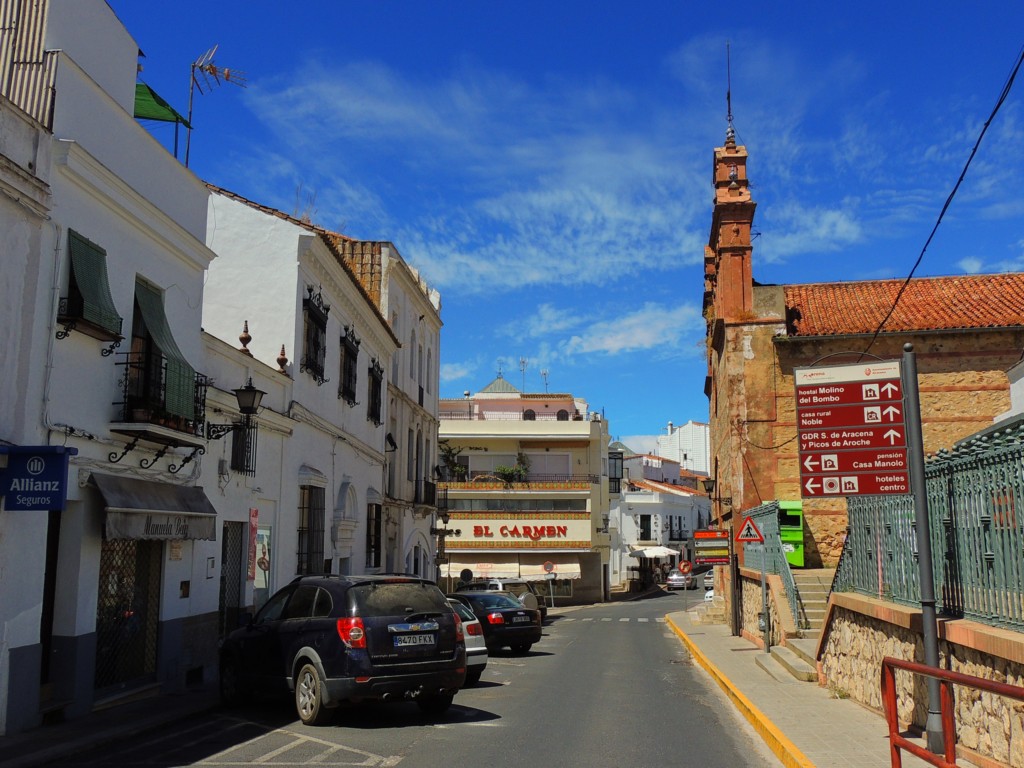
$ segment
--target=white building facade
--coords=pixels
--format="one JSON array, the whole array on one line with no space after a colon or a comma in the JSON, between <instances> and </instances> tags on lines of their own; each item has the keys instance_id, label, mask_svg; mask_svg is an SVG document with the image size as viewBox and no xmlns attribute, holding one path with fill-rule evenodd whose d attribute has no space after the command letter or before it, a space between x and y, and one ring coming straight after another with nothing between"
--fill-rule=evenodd
<instances>
[{"instance_id":1,"label":"white building facade","mask_svg":"<svg viewBox=\"0 0 1024 768\"><path fill-rule=\"evenodd\" d=\"M18 99L22 110L49 131L38 135L42 149L19 153L22 171L50 183L49 217L36 234L34 216L39 188L33 179L17 204L23 220L4 234L7 247L3 252L7 306L31 310L8 325L9 363L18 378L5 380L0 427L0 451L6 458L0 528L3 553L0 586L0 732L17 731L38 725L47 713L72 718L129 690L174 689L213 673L217 640L216 511L198 483L198 463L183 460L204 445L206 379L197 307L202 304L204 272L214 256L205 245L207 191L197 178L175 161L133 118L139 48L103 0L51 0L37 3L6 4L0 47L19 51L19 67L0 73L5 96ZM58 499L19 493L34 471L61 459L67 468ZM16 141L24 121L14 118L1 132Z\"/></svg>"},{"instance_id":2,"label":"white building facade","mask_svg":"<svg viewBox=\"0 0 1024 768\"><path fill-rule=\"evenodd\" d=\"M690 420L679 427L668 421L666 434L657 436L657 455L677 461L682 469L708 476L710 464L710 436L708 424Z\"/></svg>"},{"instance_id":3,"label":"white building facade","mask_svg":"<svg viewBox=\"0 0 1024 768\"><path fill-rule=\"evenodd\" d=\"M439 573L444 586L453 585L467 569L475 577L520 578L537 581L540 593L554 597L555 605L605 601L610 592L608 516L612 500L618 496L618 476L608 457L608 423L599 414L589 412L586 402L569 394L521 393L500 376L477 394L461 399L443 399L440 405L443 487L447 492L450 519Z\"/></svg>"},{"instance_id":4,"label":"white building facade","mask_svg":"<svg viewBox=\"0 0 1024 768\"><path fill-rule=\"evenodd\" d=\"M383 510L386 373L399 342L337 248L338 236L226 191L212 188L208 245L218 256L208 273L202 325L209 334L223 340L237 337L240 326L252 337L245 346L257 362L277 368L287 380L281 412L293 425L281 463L281 495L275 508L261 511L258 526L261 551L265 542L270 553L269 590L273 592L296 574L332 572L346 574L384 571L388 568Z\"/></svg>"}]
</instances>

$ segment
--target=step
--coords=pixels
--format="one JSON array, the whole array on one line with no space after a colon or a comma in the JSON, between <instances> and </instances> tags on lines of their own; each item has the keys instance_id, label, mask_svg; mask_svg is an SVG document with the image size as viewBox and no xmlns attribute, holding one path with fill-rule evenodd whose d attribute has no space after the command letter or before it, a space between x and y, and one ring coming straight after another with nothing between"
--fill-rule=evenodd
<instances>
[{"instance_id":1,"label":"step","mask_svg":"<svg viewBox=\"0 0 1024 768\"><path fill-rule=\"evenodd\" d=\"M789 685L795 685L799 683L783 665L778 662L770 653L767 654L760 650L756 653L755 660L755 664L767 673L778 683Z\"/></svg>"},{"instance_id":2,"label":"step","mask_svg":"<svg viewBox=\"0 0 1024 768\"><path fill-rule=\"evenodd\" d=\"M816 636L808 638L787 638L785 647L793 651L796 656L801 659L810 666L816 668L817 663L815 655L819 638Z\"/></svg>"},{"instance_id":3,"label":"step","mask_svg":"<svg viewBox=\"0 0 1024 768\"><path fill-rule=\"evenodd\" d=\"M818 678L816 667L813 667L788 648L780 646L771 647L771 654L782 666L786 668L795 679L807 682L817 682Z\"/></svg>"}]
</instances>

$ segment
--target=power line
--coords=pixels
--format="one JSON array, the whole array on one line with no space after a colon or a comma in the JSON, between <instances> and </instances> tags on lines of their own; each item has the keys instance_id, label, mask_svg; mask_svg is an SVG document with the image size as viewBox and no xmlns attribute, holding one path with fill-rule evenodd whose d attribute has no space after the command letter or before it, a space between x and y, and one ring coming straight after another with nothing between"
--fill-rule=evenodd
<instances>
[{"instance_id":1,"label":"power line","mask_svg":"<svg viewBox=\"0 0 1024 768\"><path fill-rule=\"evenodd\" d=\"M965 177L970 165L973 160L988 129L1007 97L1017 74L1024 60L1024 46L1018 54L1016 63L1005 83L993 110L983 127L960 175L944 204L939 214L934 226L910 272L901 286L890 309L878 326L865 350L861 353L861 357L868 353L885 325L893 314L902 296L909 284L935 234L945 214Z\"/></svg>"}]
</instances>

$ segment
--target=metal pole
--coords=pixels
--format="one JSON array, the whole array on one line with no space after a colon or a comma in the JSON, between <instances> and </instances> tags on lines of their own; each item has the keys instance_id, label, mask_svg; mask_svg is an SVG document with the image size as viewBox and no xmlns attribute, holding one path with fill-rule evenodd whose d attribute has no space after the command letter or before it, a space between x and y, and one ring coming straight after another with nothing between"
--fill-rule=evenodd
<instances>
[{"instance_id":1,"label":"metal pole","mask_svg":"<svg viewBox=\"0 0 1024 768\"><path fill-rule=\"evenodd\" d=\"M911 488L914 503L920 586L924 661L927 666L939 668L936 607L924 462L924 457L916 356L911 343L905 343L904 348L902 377L904 392L904 403ZM926 722L927 749L936 754L943 754L944 748L941 708L941 682L930 676L927 680L928 698L928 710Z\"/></svg>"},{"instance_id":2,"label":"metal pole","mask_svg":"<svg viewBox=\"0 0 1024 768\"><path fill-rule=\"evenodd\" d=\"M765 653L770 653L771 645L771 637L770 614L768 605L766 571L767 549L767 543L762 541L761 576L762 607L764 622L763 640Z\"/></svg>"}]
</instances>

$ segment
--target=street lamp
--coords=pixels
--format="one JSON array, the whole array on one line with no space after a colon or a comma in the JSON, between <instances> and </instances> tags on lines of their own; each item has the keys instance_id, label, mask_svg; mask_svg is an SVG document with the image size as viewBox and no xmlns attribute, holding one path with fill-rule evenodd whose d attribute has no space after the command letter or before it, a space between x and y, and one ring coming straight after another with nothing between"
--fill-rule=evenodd
<instances>
[{"instance_id":1,"label":"street lamp","mask_svg":"<svg viewBox=\"0 0 1024 768\"><path fill-rule=\"evenodd\" d=\"M237 430L246 429L254 426L254 421L252 417L256 415L265 392L256 388L250 376L245 386L233 390L238 405L238 409L243 418L241 422L226 424L206 424L206 435L207 439L215 440L220 439L229 433Z\"/></svg>"}]
</instances>

